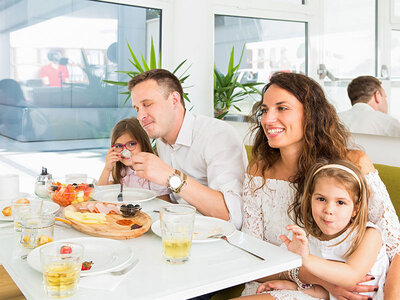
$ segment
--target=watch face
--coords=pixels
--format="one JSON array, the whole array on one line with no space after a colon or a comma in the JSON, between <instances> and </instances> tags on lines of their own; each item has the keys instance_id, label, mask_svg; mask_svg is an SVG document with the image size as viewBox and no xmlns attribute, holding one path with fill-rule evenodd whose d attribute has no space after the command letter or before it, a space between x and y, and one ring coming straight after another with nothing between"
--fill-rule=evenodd
<instances>
[{"instance_id":1,"label":"watch face","mask_svg":"<svg viewBox=\"0 0 400 300\"><path fill-rule=\"evenodd\" d=\"M182 183L182 179L177 175L172 176L169 180L169 186L173 189L177 189Z\"/></svg>"}]
</instances>

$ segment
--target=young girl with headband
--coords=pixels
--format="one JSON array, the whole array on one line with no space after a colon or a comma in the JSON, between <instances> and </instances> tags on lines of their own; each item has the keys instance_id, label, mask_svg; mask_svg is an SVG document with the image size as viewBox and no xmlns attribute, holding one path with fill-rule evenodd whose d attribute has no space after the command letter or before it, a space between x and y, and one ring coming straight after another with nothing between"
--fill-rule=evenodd
<instances>
[{"instance_id":1,"label":"young girl with headband","mask_svg":"<svg viewBox=\"0 0 400 300\"><path fill-rule=\"evenodd\" d=\"M292 241L285 234L280 237L290 251L302 256L302 265L316 276L330 283L345 287L351 287L357 284L367 273L375 277L373 284L378 286L376 293L369 293L370 299L383 299L383 288L389 264L381 234L376 225L367 221L368 211L368 191L365 180L358 168L349 162L341 161L330 163L317 163L310 170L306 178L304 192L301 201L301 212L305 230L296 225L290 225L285 228L293 233ZM287 280L274 280L265 282L259 286L257 293L267 292L268 294L250 296L249 299L313 299L336 299L321 287L304 284L298 279L298 268L281 274L280 278ZM305 294L299 297L299 290Z\"/></svg>"},{"instance_id":2,"label":"young girl with headband","mask_svg":"<svg viewBox=\"0 0 400 300\"><path fill-rule=\"evenodd\" d=\"M127 187L142 188L152 190L156 192L158 198L168 201L170 201L168 188L165 186L158 185L136 175L135 171L132 167L132 156L140 152L146 152L153 153L153 149L151 145L149 137L136 118L132 117L119 121L114 127L111 134L111 146L107 153L105 165L101 175L98 181L98 185L107 185L120 183Z\"/></svg>"}]
</instances>

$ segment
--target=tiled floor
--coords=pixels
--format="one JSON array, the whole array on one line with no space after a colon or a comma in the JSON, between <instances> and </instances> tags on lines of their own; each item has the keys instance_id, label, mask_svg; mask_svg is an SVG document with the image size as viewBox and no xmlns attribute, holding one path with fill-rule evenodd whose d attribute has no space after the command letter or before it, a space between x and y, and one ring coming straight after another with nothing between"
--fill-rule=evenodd
<instances>
[{"instance_id":1,"label":"tiled floor","mask_svg":"<svg viewBox=\"0 0 400 300\"><path fill-rule=\"evenodd\" d=\"M47 168L49 173L53 174L53 178L57 177L61 177L69 173L85 173L89 176L98 179L104 166L105 157L109 143L108 139L83 140L63 141L37 142L30 143L26 142L19 142L0 135L0 174L18 174L20 178L20 192L24 192L33 194L35 181L43 165Z\"/></svg>"}]
</instances>

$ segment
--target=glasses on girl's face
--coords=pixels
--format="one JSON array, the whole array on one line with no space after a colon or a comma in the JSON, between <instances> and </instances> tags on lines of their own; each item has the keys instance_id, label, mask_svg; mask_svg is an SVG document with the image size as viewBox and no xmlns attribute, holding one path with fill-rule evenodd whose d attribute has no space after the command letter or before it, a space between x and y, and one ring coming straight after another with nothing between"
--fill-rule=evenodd
<instances>
[{"instance_id":1,"label":"glasses on girl's face","mask_svg":"<svg viewBox=\"0 0 400 300\"><path fill-rule=\"evenodd\" d=\"M124 148L125 148L132 151L133 149L134 151L137 145L137 142L135 141L130 141L125 144L116 143L111 146L114 147L115 147L115 151L118 152L122 152Z\"/></svg>"}]
</instances>

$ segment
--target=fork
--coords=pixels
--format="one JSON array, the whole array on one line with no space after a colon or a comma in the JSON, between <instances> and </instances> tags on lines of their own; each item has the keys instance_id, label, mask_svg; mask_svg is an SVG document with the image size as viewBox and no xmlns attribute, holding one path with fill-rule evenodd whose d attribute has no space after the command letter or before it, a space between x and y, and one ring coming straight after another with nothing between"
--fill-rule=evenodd
<instances>
[{"instance_id":1,"label":"fork","mask_svg":"<svg viewBox=\"0 0 400 300\"><path fill-rule=\"evenodd\" d=\"M121 270L108 272L112 275L117 276L119 276L125 274L131 270L136 266L139 261L139 259L134 260L130 265L129 265L123 269Z\"/></svg>"},{"instance_id":2,"label":"fork","mask_svg":"<svg viewBox=\"0 0 400 300\"><path fill-rule=\"evenodd\" d=\"M224 240L229 244L235 247L252 255L258 258L258 259L265 260L265 259L245 249L230 242L226 236L227 235L221 234L217 234L207 237L210 238L218 238Z\"/></svg>"},{"instance_id":3,"label":"fork","mask_svg":"<svg viewBox=\"0 0 400 300\"><path fill-rule=\"evenodd\" d=\"M123 184L121 183L120 187L120 191L117 197L118 201L119 202L123 202L123 193L122 195L123 189Z\"/></svg>"}]
</instances>

